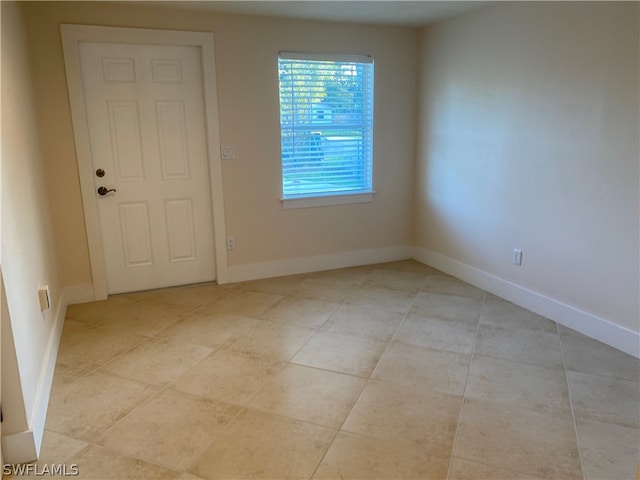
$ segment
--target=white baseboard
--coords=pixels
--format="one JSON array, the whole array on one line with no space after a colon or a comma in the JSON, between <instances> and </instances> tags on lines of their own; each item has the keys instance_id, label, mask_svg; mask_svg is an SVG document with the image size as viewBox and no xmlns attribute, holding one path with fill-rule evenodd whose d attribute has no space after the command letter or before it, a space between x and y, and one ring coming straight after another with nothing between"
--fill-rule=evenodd
<instances>
[{"instance_id":1,"label":"white baseboard","mask_svg":"<svg viewBox=\"0 0 640 480\"><path fill-rule=\"evenodd\" d=\"M25 431L2 436L2 451L3 461L6 464L17 464L30 462L35 460L38 455L34 434L32 430Z\"/></svg>"},{"instance_id":2,"label":"white baseboard","mask_svg":"<svg viewBox=\"0 0 640 480\"><path fill-rule=\"evenodd\" d=\"M232 266L228 266L228 281L232 283L242 281L252 280L320 271L401 260L412 258L412 247L404 246L397 246L353 251L307 257L294 258L268 262Z\"/></svg>"},{"instance_id":3,"label":"white baseboard","mask_svg":"<svg viewBox=\"0 0 640 480\"><path fill-rule=\"evenodd\" d=\"M66 304L68 305L91 302L95 301L96 299L94 288L93 284L79 284L77 285L69 286L64 289L64 295L66 300Z\"/></svg>"},{"instance_id":4,"label":"white baseboard","mask_svg":"<svg viewBox=\"0 0 640 480\"><path fill-rule=\"evenodd\" d=\"M423 248L414 247L412 257L417 260L518 305L615 348L640 359L640 333L636 332L590 313L521 286L460 262L451 258Z\"/></svg>"},{"instance_id":5,"label":"white baseboard","mask_svg":"<svg viewBox=\"0 0 640 480\"><path fill-rule=\"evenodd\" d=\"M68 303L68 289L65 288L60 297L54 319L55 324L48 342L43 368L37 392L35 406L32 418L30 424L34 433L36 444L36 451L39 453L45 426L47 412L55 369L58 353Z\"/></svg>"}]
</instances>

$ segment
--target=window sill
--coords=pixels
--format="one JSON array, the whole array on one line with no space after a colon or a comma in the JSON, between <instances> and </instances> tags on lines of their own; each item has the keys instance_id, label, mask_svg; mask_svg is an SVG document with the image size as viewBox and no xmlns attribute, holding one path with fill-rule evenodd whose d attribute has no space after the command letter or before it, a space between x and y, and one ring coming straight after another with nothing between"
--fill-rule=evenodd
<instances>
[{"instance_id":1,"label":"window sill","mask_svg":"<svg viewBox=\"0 0 640 480\"><path fill-rule=\"evenodd\" d=\"M293 198L281 199L284 208L287 209L310 208L316 207L342 205L362 203L366 203L371 202L375 193L373 192L351 194L347 194Z\"/></svg>"}]
</instances>

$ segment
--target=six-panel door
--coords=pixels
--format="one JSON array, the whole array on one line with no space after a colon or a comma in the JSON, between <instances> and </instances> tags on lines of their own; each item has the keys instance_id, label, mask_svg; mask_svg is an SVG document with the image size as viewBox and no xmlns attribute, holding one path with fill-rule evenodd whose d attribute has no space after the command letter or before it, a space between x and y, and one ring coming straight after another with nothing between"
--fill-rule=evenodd
<instances>
[{"instance_id":1,"label":"six-panel door","mask_svg":"<svg viewBox=\"0 0 640 480\"><path fill-rule=\"evenodd\" d=\"M104 169L104 176L94 175L109 294L209 281L215 278L211 199L205 128L200 49L196 47L81 43L80 54L86 108L94 173ZM103 195L98 194L98 187L105 187L109 192Z\"/></svg>"}]
</instances>

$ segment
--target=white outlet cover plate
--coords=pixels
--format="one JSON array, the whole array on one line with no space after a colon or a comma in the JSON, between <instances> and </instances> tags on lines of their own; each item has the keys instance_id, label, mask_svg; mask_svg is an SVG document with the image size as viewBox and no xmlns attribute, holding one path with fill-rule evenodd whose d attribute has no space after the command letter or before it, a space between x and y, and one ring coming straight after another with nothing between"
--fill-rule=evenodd
<instances>
[{"instance_id":1,"label":"white outlet cover plate","mask_svg":"<svg viewBox=\"0 0 640 480\"><path fill-rule=\"evenodd\" d=\"M513 264L519 266L523 265L522 264L522 250L518 249L514 249L513 254Z\"/></svg>"},{"instance_id":2,"label":"white outlet cover plate","mask_svg":"<svg viewBox=\"0 0 640 480\"><path fill-rule=\"evenodd\" d=\"M234 146L221 146L221 153L222 159L234 159L235 157L235 151Z\"/></svg>"}]
</instances>

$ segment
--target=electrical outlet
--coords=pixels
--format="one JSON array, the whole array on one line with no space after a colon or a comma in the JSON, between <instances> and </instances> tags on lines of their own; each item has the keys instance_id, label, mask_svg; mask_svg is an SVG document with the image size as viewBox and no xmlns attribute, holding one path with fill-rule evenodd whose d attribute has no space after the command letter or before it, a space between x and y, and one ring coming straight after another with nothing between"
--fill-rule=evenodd
<instances>
[{"instance_id":1,"label":"electrical outlet","mask_svg":"<svg viewBox=\"0 0 640 480\"><path fill-rule=\"evenodd\" d=\"M228 236L226 242L227 240L227 250L234 250L235 248L235 237L233 236Z\"/></svg>"},{"instance_id":2,"label":"electrical outlet","mask_svg":"<svg viewBox=\"0 0 640 480\"><path fill-rule=\"evenodd\" d=\"M513 264L517 266L521 266L522 264L522 250L520 249L515 248L513 251Z\"/></svg>"}]
</instances>

